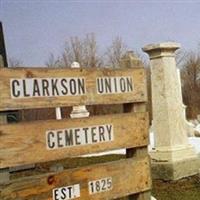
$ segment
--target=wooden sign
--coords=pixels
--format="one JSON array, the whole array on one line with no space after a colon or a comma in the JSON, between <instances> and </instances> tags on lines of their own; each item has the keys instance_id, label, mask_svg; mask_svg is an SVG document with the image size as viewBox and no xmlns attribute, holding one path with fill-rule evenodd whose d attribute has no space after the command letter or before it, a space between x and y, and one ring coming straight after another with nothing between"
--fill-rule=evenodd
<instances>
[{"instance_id":1,"label":"wooden sign","mask_svg":"<svg viewBox=\"0 0 200 200\"><path fill-rule=\"evenodd\" d=\"M122 197L131 194L147 191L151 189L150 170L149 161L148 157L143 157L139 159L133 159L133 158L111 162L103 164L94 165L80 168L65 170L59 173L51 173L34 176L30 176L25 178L21 178L18 180L14 180L0 187L0 200L13 200L17 199L24 200L28 199L29 200L39 199L44 200L56 200L71 199L84 200L88 199L93 200L97 199L101 200L106 199L113 199Z\"/></svg>"},{"instance_id":2,"label":"wooden sign","mask_svg":"<svg viewBox=\"0 0 200 200\"><path fill-rule=\"evenodd\" d=\"M7 68L9 69L2 68L0 71L0 110L15 110L33 108L38 108L81 105L104 104L111 104L135 102L145 102L147 98L145 82L145 70L141 68L136 68L123 70L99 69L56 69L34 68Z\"/></svg>"},{"instance_id":3,"label":"wooden sign","mask_svg":"<svg viewBox=\"0 0 200 200\"><path fill-rule=\"evenodd\" d=\"M73 199L80 197L81 197L81 188L80 184L74 184L76 185L65 186L67 187L54 188L53 191L53 200ZM93 195L97 193L108 192L106 191L112 190L113 186L112 179L112 177L106 177L97 180L93 180L88 182L88 189L89 195Z\"/></svg>"},{"instance_id":4,"label":"wooden sign","mask_svg":"<svg viewBox=\"0 0 200 200\"><path fill-rule=\"evenodd\" d=\"M10 79L10 86L11 98L14 99L34 98L39 97L53 97L72 96L81 95L79 96L86 94L85 83L85 78L80 78L72 77L70 78L35 78L15 79Z\"/></svg>"},{"instance_id":5,"label":"wooden sign","mask_svg":"<svg viewBox=\"0 0 200 200\"><path fill-rule=\"evenodd\" d=\"M53 195L52 199L55 200L61 200L65 199L69 200L70 199L74 199L80 197L80 184L74 184L76 185L72 185L64 187L57 188L53 189L53 193L52 197Z\"/></svg>"},{"instance_id":6,"label":"wooden sign","mask_svg":"<svg viewBox=\"0 0 200 200\"><path fill-rule=\"evenodd\" d=\"M23 123L0 125L0 140L4 142L0 142L0 168L47 161L60 159L73 156L77 156L94 153L117 149L144 146L148 145L148 117L147 113L129 113L125 114L119 114L77 119L50 120L44 121L36 121L28 123ZM39 156L36 156L37 152Z\"/></svg>"},{"instance_id":7,"label":"wooden sign","mask_svg":"<svg viewBox=\"0 0 200 200\"><path fill-rule=\"evenodd\" d=\"M46 133L46 139L47 149L51 150L52 149L64 148L69 147L84 145L93 144L97 144L105 142L109 142L114 140L114 129L113 124L102 124L100 125L89 126L83 127L70 128L55 130L47 130Z\"/></svg>"}]
</instances>

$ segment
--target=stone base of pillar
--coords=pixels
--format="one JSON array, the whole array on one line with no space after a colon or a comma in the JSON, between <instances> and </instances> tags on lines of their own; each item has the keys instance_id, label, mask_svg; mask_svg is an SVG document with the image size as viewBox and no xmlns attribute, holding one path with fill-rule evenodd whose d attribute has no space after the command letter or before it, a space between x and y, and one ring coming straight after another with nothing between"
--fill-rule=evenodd
<instances>
[{"instance_id":1,"label":"stone base of pillar","mask_svg":"<svg viewBox=\"0 0 200 200\"><path fill-rule=\"evenodd\" d=\"M186 177L194 175L199 173L200 165L200 157L196 154L194 148L189 145L184 148L182 147L177 147L172 149L164 150L166 151L157 150L150 152L150 154L152 161L151 165L152 167L152 178L154 179L169 180L177 180Z\"/></svg>"},{"instance_id":2,"label":"stone base of pillar","mask_svg":"<svg viewBox=\"0 0 200 200\"><path fill-rule=\"evenodd\" d=\"M87 111L86 106L73 106L73 109L70 115L71 118L81 118L88 117L90 113Z\"/></svg>"}]
</instances>

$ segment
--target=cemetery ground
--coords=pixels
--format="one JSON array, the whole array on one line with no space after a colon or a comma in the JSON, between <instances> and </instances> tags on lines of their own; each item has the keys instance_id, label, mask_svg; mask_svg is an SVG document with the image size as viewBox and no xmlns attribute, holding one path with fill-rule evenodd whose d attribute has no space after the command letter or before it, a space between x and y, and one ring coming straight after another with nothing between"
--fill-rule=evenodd
<instances>
[{"instance_id":1,"label":"cemetery ground","mask_svg":"<svg viewBox=\"0 0 200 200\"><path fill-rule=\"evenodd\" d=\"M197 175L189 177L179 180L175 181L171 181L153 180L152 195L158 200L200 200L200 176L198 175ZM125 155L121 155L113 154L114 155L95 156L91 157L71 158L64 159L58 162L59 161L54 161L46 163L41 163L36 165L35 169L18 172L11 174L11 179L20 178L24 176L38 175L42 173L49 172L50 168L50 166L58 166L56 167L63 166L65 170L66 169L77 167L81 167L89 165L122 159L126 156ZM127 200L127 198L125 197L117 200Z\"/></svg>"},{"instance_id":2,"label":"cemetery ground","mask_svg":"<svg viewBox=\"0 0 200 200\"><path fill-rule=\"evenodd\" d=\"M200 177L199 175L195 175L195 176L188 177L177 181L169 181L153 180L153 187L152 194L156 199L161 200L200 200Z\"/></svg>"}]
</instances>

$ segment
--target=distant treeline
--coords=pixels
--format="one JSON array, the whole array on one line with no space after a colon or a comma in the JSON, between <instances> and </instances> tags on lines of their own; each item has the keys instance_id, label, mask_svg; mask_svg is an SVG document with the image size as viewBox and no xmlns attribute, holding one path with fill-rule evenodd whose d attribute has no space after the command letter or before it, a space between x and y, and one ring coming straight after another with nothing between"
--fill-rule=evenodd
<instances>
[{"instance_id":1,"label":"distant treeline","mask_svg":"<svg viewBox=\"0 0 200 200\"><path fill-rule=\"evenodd\" d=\"M86 34L84 38L76 37L70 37L65 43L63 51L59 56L55 56L54 54L50 53L49 57L44 64L48 67L70 67L73 61L79 62L82 67L103 67L118 68L122 67L119 62L128 50L128 46L123 42L122 38L118 37L114 38L110 46L106 48L105 52L101 53L99 51L99 47L95 38L95 34ZM186 113L188 118L196 118L197 115L200 114L200 49L197 49L193 51L188 51L178 50L176 54L177 65L181 72L181 77L183 100L184 104L187 106ZM144 59L143 60L144 56L134 52L134 56L139 57L147 70L147 76L149 99L151 101L150 72L148 59ZM16 59L9 59L10 66L16 67L22 65L22 62ZM148 107L151 114L151 104L150 102ZM96 108L94 112L98 112Z\"/></svg>"}]
</instances>

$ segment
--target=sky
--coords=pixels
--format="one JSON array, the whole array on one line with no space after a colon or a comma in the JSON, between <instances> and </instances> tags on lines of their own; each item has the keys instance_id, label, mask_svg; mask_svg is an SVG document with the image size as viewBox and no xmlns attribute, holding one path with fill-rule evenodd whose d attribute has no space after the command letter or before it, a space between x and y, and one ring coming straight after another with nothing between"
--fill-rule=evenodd
<instances>
[{"instance_id":1,"label":"sky","mask_svg":"<svg viewBox=\"0 0 200 200\"><path fill-rule=\"evenodd\" d=\"M141 48L148 44L169 41L174 41L180 43L184 49L196 49L200 41L200 0L149 0L70 0L0 0L0 20L3 24L7 53L8 57L21 60L25 66L43 66L48 59L50 52L56 56L60 55L64 48L65 41L72 36L84 37L88 33L95 33L97 41L100 51L104 51L111 43L114 38L118 36L121 37L128 47L142 53Z\"/></svg>"}]
</instances>

